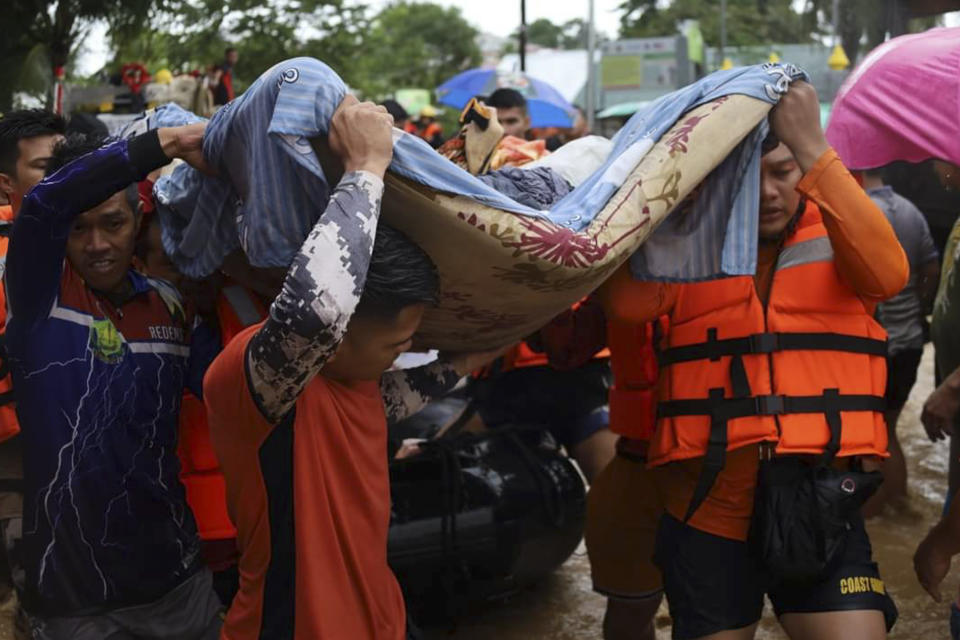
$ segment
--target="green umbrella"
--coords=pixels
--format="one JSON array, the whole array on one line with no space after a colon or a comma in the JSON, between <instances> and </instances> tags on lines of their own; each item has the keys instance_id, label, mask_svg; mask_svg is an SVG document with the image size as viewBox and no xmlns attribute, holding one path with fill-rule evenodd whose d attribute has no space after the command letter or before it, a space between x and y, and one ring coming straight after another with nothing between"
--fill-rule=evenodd
<instances>
[{"instance_id":1,"label":"green umbrella","mask_svg":"<svg viewBox=\"0 0 960 640\"><path fill-rule=\"evenodd\" d=\"M615 117L619 117L630 116L643 107L649 104L649 101L634 101L630 102L626 102L611 106L600 112L596 117L600 119Z\"/></svg>"},{"instance_id":2,"label":"green umbrella","mask_svg":"<svg viewBox=\"0 0 960 640\"><path fill-rule=\"evenodd\" d=\"M821 125L825 130L832 108L832 103L819 102L820 106Z\"/></svg>"}]
</instances>

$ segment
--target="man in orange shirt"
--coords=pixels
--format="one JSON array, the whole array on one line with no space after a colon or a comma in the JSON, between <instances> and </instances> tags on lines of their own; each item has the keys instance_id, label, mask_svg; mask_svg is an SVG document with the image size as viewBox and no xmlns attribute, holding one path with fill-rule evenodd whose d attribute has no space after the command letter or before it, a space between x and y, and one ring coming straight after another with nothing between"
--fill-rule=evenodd
<instances>
[{"instance_id":1,"label":"man in orange shirt","mask_svg":"<svg viewBox=\"0 0 960 640\"><path fill-rule=\"evenodd\" d=\"M26 193L43 178L54 147L63 137L66 127L65 121L60 116L41 110L23 110L9 112L0 118L0 191L5 203L0 209L0 279L4 270L10 229L15 214L19 209ZM0 603L5 602L12 592L13 583L11 574L18 577L19 570L14 549L21 537L22 490L17 487L23 476L18 422L16 416L11 382L2 341L6 320L5 289L0 285L0 395L0 558Z\"/></svg>"},{"instance_id":2,"label":"man in orange shirt","mask_svg":"<svg viewBox=\"0 0 960 640\"><path fill-rule=\"evenodd\" d=\"M674 623L673 638L752 639L767 594L786 632L794 639L850 638L880 639L897 615L871 556L869 541L856 505L863 497L859 486L876 481L865 472L886 451L886 433L882 415L885 384L885 334L872 317L875 304L899 292L909 275L905 256L886 219L845 169L822 135L816 92L806 83L795 83L770 115L772 130L781 143L763 157L758 231L760 239L756 275L683 285L633 281L625 266L600 291L608 320L638 324L669 316L669 329L662 344L658 420L647 456L667 512L661 518L655 552ZM837 511L841 534L816 519L821 503L805 502L801 489L821 492L820 478L849 499ZM781 490L797 501L790 514L779 513L772 499ZM797 550L810 552L809 566L788 566L784 559L807 558ZM791 481L775 487L776 474L790 475Z\"/></svg>"},{"instance_id":3,"label":"man in orange shirt","mask_svg":"<svg viewBox=\"0 0 960 640\"><path fill-rule=\"evenodd\" d=\"M345 171L325 211L293 261L267 320L240 333L216 359L205 377L204 392L213 443L226 480L228 509L238 531L240 587L226 618L221 638L232 640L264 638L394 640L410 637L402 594L386 560L390 505L386 426L453 387L461 377L496 354L465 355L417 369L384 373L400 353L408 350L425 309L438 295L438 278L430 258L400 233L378 223L384 173L392 157L392 120L385 109L347 97L333 117L329 137L330 148L343 162Z\"/></svg>"}]
</instances>

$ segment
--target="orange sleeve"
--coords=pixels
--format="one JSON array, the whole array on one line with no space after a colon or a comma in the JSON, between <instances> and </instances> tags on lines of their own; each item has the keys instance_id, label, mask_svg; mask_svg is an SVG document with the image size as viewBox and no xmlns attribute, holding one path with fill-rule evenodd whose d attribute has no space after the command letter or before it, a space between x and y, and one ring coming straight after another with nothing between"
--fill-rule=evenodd
<instances>
[{"instance_id":1,"label":"orange sleeve","mask_svg":"<svg viewBox=\"0 0 960 640\"><path fill-rule=\"evenodd\" d=\"M827 149L796 187L798 191L812 200L819 206L834 252L834 258L841 276L861 297L870 302L880 302L896 295L905 285L909 277L908 261L892 227L886 217L859 185L843 165L834 149Z\"/></svg>"},{"instance_id":2,"label":"orange sleeve","mask_svg":"<svg viewBox=\"0 0 960 640\"><path fill-rule=\"evenodd\" d=\"M213 443L221 459L252 447L255 451L274 427L264 417L252 395L248 385L246 356L248 344L255 333L262 326L262 322L246 329L229 342L209 367L204 377L203 392Z\"/></svg>"},{"instance_id":3,"label":"orange sleeve","mask_svg":"<svg viewBox=\"0 0 960 640\"><path fill-rule=\"evenodd\" d=\"M630 273L629 263L625 263L602 285L597 294L602 304L608 320L625 323L640 324L653 321L664 315L669 313L675 303L679 284L635 280Z\"/></svg>"}]
</instances>

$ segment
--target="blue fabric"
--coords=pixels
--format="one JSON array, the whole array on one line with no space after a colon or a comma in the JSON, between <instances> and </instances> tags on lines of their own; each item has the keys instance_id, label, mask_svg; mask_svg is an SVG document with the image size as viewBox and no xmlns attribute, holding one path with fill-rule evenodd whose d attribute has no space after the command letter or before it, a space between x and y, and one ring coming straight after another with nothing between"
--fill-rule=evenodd
<instances>
[{"instance_id":1,"label":"blue fabric","mask_svg":"<svg viewBox=\"0 0 960 640\"><path fill-rule=\"evenodd\" d=\"M500 87L499 79L503 79L503 86L515 89L526 98L532 127L570 127L573 123L574 107L550 84L523 74L500 74L494 69L471 69L455 76L436 89L439 102L462 110L472 98L478 96L488 96Z\"/></svg>"},{"instance_id":2,"label":"blue fabric","mask_svg":"<svg viewBox=\"0 0 960 640\"><path fill-rule=\"evenodd\" d=\"M559 173L548 167L536 167L528 170L514 167L509 167L477 177L482 181L522 204L537 208L549 207L571 191L571 186Z\"/></svg>"},{"instance_id":3,"label":"blue fabric","mask_svg":"<svg viewBox=\"0 0 960 640\"><path fill-rule=\"evenodd\" d=\"M331 190L307 139L323 134L345 91L342 80L324 64L311 58L296 58L276 65L261 76L246 93L213 115L203 147L208 160L220 171L221 178L202 176L187 166L178 167L171 176L159 180L155 188L167 251L184 274L197 277L214 272L227 254L242 245L253 266L287 266L325 206ZM488 206L520 214L543 217L577 231L586 227L620 187L644 154L686 111L727 94L743 94L774 104L793 79L807 76L792 65L766 64L717 72L689 86L661 97L633 116L614 139L614 147L607 161L593 176L545 212L527 207L490 187L436 153L423 140L397 131L390 170L435 190L465 196ZM698 216L718 220L726 234L696 234L697 243L685 249L690 252L722 250L719 266L712 259L675 273L658 259L653 261L662 278L693 279L752 273L755 268L756 228L756 188L759 172L757 163L747 162L742 176L735 175L744 165L724 162L715 179L738 185L728 203L713 203ZM154 114L155 126L167 125L166 116L183 115L167 108ZM744 154L752 158L758 153L761 137L755 134Z\"/></svg>"},{"instance_id":4,"label":"blue fabric","mask_svg":"<svg viewBox=\"0 0 960 640\"><path fill-rule=\"evenodd\" d=\"M725 276L754 274L756 268L760 174L761 144L769 129L765 120L706 178L694 200L689 198L670 214L630 259L631 272L637 279L679 282L688 282Z\"/></svg>"}]
</instances>

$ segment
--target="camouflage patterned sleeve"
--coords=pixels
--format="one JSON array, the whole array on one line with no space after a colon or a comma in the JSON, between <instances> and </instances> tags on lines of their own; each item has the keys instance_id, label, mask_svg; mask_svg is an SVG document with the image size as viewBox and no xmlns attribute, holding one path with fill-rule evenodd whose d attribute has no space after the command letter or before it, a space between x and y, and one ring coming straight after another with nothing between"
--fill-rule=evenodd
<instances>
[{"instance_id":1,"label":"camouflage patterned sleeve","mask_svg":"<svg viewBox=\"0 0 960 640\"><path fill-rule=\"evenodd\" d=\"M463 378L455 370L453 366L443 361L437 361L420 367L387 371L382 376L380 386L388 423L397 422L417 412L429 402L449 392Z\"/></svg>"},{"instance_id":2,"label":"camouflage patterned sleeve","mask_svg":"<svg viewBox=\"0 0 960 640\"><path fill-rule=\"evenodd\" d=\"M351 172L342 178L319 222L312 229L289 269L281 292L271 306L269 317L259 331L252 337L248 347L248 380L252 395L266 419L273 423L279 422L291 409L305 386L335 353L359 301L367 275L382 198L383 182L378 176L365 172Z\"/></svg>"}]
</instances>

